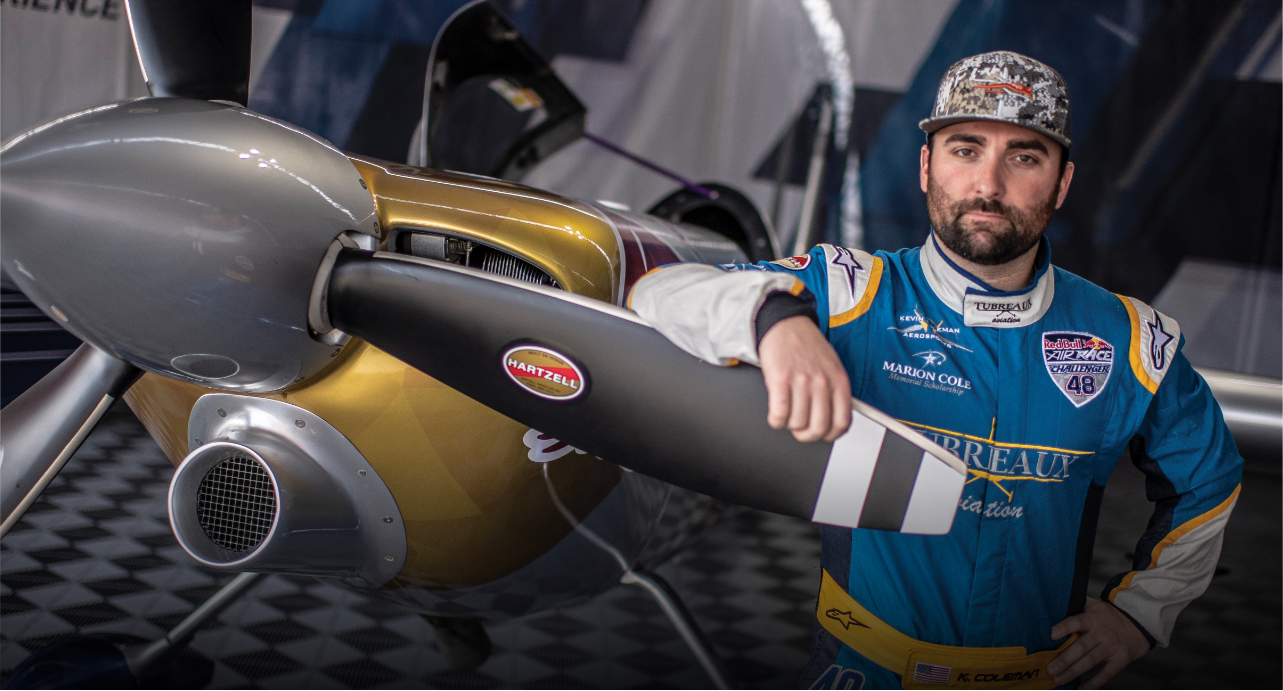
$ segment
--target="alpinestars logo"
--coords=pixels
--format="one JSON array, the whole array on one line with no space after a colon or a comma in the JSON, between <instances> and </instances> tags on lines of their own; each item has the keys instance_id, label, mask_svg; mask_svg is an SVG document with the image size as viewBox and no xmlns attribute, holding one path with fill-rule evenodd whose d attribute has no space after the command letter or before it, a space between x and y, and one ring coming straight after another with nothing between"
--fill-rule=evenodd
<instances>
[{"instance_id":1,"label":"alpinestars logo","mask_svg":"<svg viewBox=\"0 0 1283 691\"><path fill-rule=\"evenodd\" d=\"M831 262L836 266L842 267L845 272L848 284L853 298L854 298L856 289L856 272L864 270L852 251L843 247L835 247L837 257Z\"/></svg>"},{"instance_id":2,"label":"alpinestars logo","mask_svg":"<svg viewBox=\"0 0 1283 691\"><path fill-rule=\"evenodd\" d=\"M1160 315L1155 310L1154 317L1154 322L1144 321L1151 335L1150 357L1154 369L1159 371L1163 370L1166 364L1166 355L1165 350L1168 344L1173 340L1174 336L1166 331Z\"/></svg>"},{"instance_id":3,"label":"alpinestars logo","mask_svg":"<svg viewBox=\"0 0 1283 691\"><path fill-rule=\"evenodd\" d=\"M1042 348L1046 367L1050 376L1057 387L1075 407L1081 407L1096 397L1105 387L1111 373L1114 360L1114 349L1111 344L1092 334L1079 332L1044 332Z\"/></svg>"},{"instance_id":4,"label":"alpinestars logo","mask_svg":"<svg viewBox=\"0 0 1283 691\"><path fill-rule=\"evenodd\" d=\"M865 628L870 628L865 624L854 618L850 611L842 611L835 608L831 608L825 612L826 617L834 620L848 630L853 626Z\"/></svg>"}]
</instances>

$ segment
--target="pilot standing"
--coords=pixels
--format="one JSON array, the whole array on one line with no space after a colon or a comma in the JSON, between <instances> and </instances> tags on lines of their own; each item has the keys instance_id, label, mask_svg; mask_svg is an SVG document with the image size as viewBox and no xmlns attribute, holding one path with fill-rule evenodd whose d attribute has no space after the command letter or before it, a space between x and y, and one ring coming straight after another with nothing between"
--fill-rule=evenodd
<instances>
[{"instance_id":1,"label":"pilot standing","mask_svg":"<svg viewBox=\"0 0 1283 691\"><path fill-rule=\"evenodd\" d=\"M1024 55L999 51L965 58L945 72L931 115L920 123L928 138L920 153L920 181L933 227L923 246L887 254L819 244L807 255L754 265L672 265L639 280L629 305L676 344L707 362L760 364L769 394L769 422L803 441L834 440L849 427L852 394L901 420L965 461L969 476L949 535L923 536L824 526L822 576L812 657L802 677L811 688L1049 688L1070 683L1103 662L1084 688L1096 688L1155 645L1167 645L1178 613L1207 588L1221 549L1223 530L1238 496L1243 464L1209 388L1182 353L1179 324L1140 301L1116 295L1052 265L1045 228L1069 190L1072 176L1069 98L1057 71ZM1125 449L1145 476L1155 511L1137 546L1132 570L1112 578L1097 601L1086 592L1096 525L1105 483Z\"/></svg>"}]
</instances>

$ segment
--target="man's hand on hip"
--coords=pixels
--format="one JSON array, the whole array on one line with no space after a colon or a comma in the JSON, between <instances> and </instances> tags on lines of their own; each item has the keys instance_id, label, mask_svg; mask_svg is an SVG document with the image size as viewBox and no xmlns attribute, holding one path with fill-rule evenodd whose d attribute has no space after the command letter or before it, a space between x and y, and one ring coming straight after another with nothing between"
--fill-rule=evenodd
<instances>
[{"instance_id":1,"label":"man's hand on hip","mask_svg":"<svg viewBox=\"0 0 1283 691\"><path fill-rule=\"evenodd\" d=\"M795 316L780 321L771 327L762 338L759 345L759 357L769 397L768 422L775 429L788 428L799 441L835 440L849 428L851 419L851 396L848 376L835 351L812 321L807 316Z\"/></svg>"},{"instance_id":2,"label":"man's hand on hip","mask_svg":"<svg viewBox=\"0 0 1283 691\"><path fill-rule=\"evenodd\" d=\"M1130 619L1110 603L1088 597L1083 613L1069 617L1055 625L1050 633L1053 640L1063 638L1075 632L1080 634L1079 638L1049 664L1047 670L1058 684L1068 683L1104 661L1104 667L1079 688L1097 689L1128 665L1149 651L1150 646L1145 636Z\"/></svg>"}]
</instances>

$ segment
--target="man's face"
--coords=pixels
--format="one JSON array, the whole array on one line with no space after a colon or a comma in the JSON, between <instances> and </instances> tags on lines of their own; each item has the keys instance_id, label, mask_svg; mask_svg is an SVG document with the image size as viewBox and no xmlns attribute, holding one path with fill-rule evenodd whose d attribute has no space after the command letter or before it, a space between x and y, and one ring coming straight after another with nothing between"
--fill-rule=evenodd
<instances>
[{"instance_id":1,"label":"man's face","mask_svg":"<svg viewBox=\"0 0 1283 691\"><path fill-rule=\"evenodd\" d=\"M1009 123L974 121L946 126L935 133L933 151L924 146L920 155L920 185L926 194L930 219L939 241L956 254L976 264L992 266L1007 263L1029 252L1038 242L1056 208L1062 204L1072 178L1073 164L1068 162L1062 177L1059 171L1060 145L1043 135Z\"/></svg>"}]
</instances>

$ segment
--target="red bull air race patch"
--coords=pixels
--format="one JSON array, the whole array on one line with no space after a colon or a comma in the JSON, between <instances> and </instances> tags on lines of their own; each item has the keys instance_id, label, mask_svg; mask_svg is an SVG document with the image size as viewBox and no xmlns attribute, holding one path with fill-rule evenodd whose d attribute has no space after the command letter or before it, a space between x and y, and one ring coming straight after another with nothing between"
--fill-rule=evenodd
<instances>
[{"instance_id":1,"label":"red bull air race patch","mask_svg":"<svg viewBox=\"0 0 1283 691\"><path fill-rule=\"evenodd\" d=\"M1075 407L1081 407L1093 399L1103 391L1112 371L1115 350L1111 344L1094 335L1080 332L1044 332L1042 347L1044 360L1051 379Z\"/></svg>"}]
</instances>

